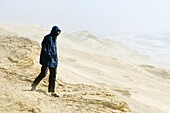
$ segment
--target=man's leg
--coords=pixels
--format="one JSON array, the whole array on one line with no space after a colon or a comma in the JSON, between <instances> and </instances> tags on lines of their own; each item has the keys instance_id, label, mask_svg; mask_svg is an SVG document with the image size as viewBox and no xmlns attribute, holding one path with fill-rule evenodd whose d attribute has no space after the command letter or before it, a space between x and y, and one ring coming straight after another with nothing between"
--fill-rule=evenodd
<instances>
[{"instance_id":1,"label":"man's leg","mask_svg":"<svg viewBox=\"0 0 170 113\"><path fill-rule=\"evenodd\" d=\"M57 73L56 68L49 67L50 73L49 77L49 81L48 92L55 92L55 87L56 73Z\"/></svg>"},{"instance_id":2,"label":"man's leg","mask_svg":"<svg viewBox=\"0 0 170 113\"><path fill-rule=\"evenodd\" d=\"M56 94L55 91L55 83L57 70L56 68L49 67L50 72L49 81L48 92L51 92L51 95L55 97L59 97L60 96Z\"/></svg>"},{"instance_id":3,"label":"man's leg","mask_svg":"<svg viewBox=\"0 0 170 113\"><path fill-rule=\"evenodd\" d=\"M34 81L32 85L32 89L30 90L35 90L37 85L38 85L41 80L46 76L48 70L48 66L43 65L41 68L41 72L38 76Z\"/></svg>"}]
</instances>

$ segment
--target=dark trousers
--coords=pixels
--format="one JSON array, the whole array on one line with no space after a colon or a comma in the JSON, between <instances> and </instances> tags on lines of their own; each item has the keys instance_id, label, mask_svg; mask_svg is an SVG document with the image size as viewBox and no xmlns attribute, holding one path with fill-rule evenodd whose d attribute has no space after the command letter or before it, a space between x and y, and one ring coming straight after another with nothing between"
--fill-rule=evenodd
<instances>
[{"instance_id":1,"label":"dark trousers","mask_svg":"<svg viewBox=\"0 0 170 113\"><path fill-rule=\"evenodd\" d=\"M56 68L53 68L48 66L42 65L41 70L41 72L38 76L34 81L32 85L32 87L36 87L42 79L46 76L48 70L48 68L50 72L49 79L48 92L55 92L55 83L56 75L57 71L56 73Z\"/></svg>"}]
</instances>

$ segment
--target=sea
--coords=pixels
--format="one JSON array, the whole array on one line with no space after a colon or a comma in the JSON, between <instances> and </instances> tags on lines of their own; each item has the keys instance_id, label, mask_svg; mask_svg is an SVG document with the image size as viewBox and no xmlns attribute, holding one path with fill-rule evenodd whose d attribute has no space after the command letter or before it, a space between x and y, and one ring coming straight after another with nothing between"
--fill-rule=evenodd
<instances>
[{"instance_id":1,"label":"sea","mask_svg":"<svg viewBox=\"0 0 170 113\"><path fill-rule=\"evenodd\" d=\"M133 50L136 50L138 54L143 55L147 55L149 56L159 64L159 66L157 67L163 68L170 69L170 33L162 33L164 34L158 33L145 33L141 34L125 34L113 35L108 37L106 37L115 41L118 41L122 43L127 46L129 46L127 47Z\"/></svg>"}]
</instances>

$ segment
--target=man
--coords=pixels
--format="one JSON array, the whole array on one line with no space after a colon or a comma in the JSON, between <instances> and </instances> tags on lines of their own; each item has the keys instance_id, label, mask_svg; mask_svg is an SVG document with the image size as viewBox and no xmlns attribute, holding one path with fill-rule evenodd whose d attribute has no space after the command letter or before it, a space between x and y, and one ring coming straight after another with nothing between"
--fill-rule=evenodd
<instances>
[{"instance_id":1,"label":"man","mask_svg":"<svg viewBox=\"0 0 170 113\"><path fill-rule=\"evenodd\" d=\"M61 32L62 31L58 28L60 27L54 26L51 31L51 33L45 36L41 44L42 46L40 57L40 64L42 65L41 69L41 73L38 76L34 81L32 85L31 84L32 88L31 91L33 91L37 88L36 87L42 79L46 76L48 70L48 68L50 72L49 79L48 92L51 92L51 95L55 97L59 97L60 96L55 93L55 85L56 73L58 64L57 49L57 37Z\"/></svg>"}]
</instances>

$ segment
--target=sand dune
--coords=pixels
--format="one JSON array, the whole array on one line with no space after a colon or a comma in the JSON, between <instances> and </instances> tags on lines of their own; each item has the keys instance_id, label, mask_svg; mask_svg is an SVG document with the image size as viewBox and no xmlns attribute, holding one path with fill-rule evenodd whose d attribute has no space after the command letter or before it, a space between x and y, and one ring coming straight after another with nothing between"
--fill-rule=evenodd
<instances>
[{"instance_id":1,"label":"sand dune","mask_svg":"<svg viewBox=\"0 0 170 113\"><path fill-rule=\"evenodd\" d=\"M170 97L169 93L170 84L169 86L170 81L169 76L170 78L170 71L153 67L154 66L142 65L137 65L118 60L108 56L104 56L96 54L92 54L79 51L70 49L63 48L59 48L60 54L60 65L59 69L61 69L58 74L62 73L62 76L58 76L64 81L74 83L85 83L96 85L103 87L107 89L115 89L116 94L120 96L122 98L129 104L132 109L133 113L141 113L145 112L150 113L165 113L170 111L169 106L169 101ZM68 73L72 73L72 76L67 75ZM62 69L66 69L68 71L62 71ZM112 86L107 86L106 84L110 85ZM102 83L104 84L99 84Z\"/></svg>"},{"instance_id":2,"label":"sand dune","mask_svg":"<svg viewBox=\"0 0 170 113\"><path fill-rule=\"evenodd\" d=\"M27 37L31 39L40 43L42 40L42 36L43 38L45 34L46 35L49 31L38 25L18 25L4 24L0 24L0 27L7 31L11 31L9 32L12 33L20 37ZM9 36L9 33L7 32L5 32L6 36ZM3 33L4 35L4 32Z\"/></svg>"},{"instance_id":3,"label":"sand dune","mask_svg":"<svg viewBox=\"0 0 170 113\"><path fill-rule=\"evenodd\" d=\"M21 38L7 37L0 37L1 41L0 42L0 50L1 54L0 65L1 74L0 79L0 84L1 88L0 93L0 112L9 112L13 113L20 112L40 112L44 113L44 112L67 113L75 113L82 112L86 113L97 112L118 112L116 113L123 112L130 112L128 105L124 102L120 100L111 92L103 88L97 87L91 85L79 84L74 84L64 83L58 79L58 83L57 89L58 93L62 96L59 98L54 98L49 95L46 91L48 86L47 82L48 82L47 76L39 86L39 88L34 92L30 92L30 84L40 71L40 65L38 64L38 60L40 49L39 44L35 42L28 39ZM68 76L72 76L71 74Z\"/></svg>"},{"instance_id":4,"label":"sand dune","mask_svg":"<svg viewBox=\"0 0 170 113\"><path fill-rule=\"evenodd\" d=\"M7 36L16 35L16 34L9 31L1 27L0 28L0 35L3 36Z\"/></svg>"},{"instance_id":5,"label":"sand dune","mask_svg":"<svg viewBox=\"0 0 170 113\"><path fill-rule=\"evenodd\" d=\"M101 54L107 56L111 56L117 59L119 59L123 60L127 62L137 63L141 64L141 63L149 65L156 65L158 64L149 57L150 56L138 55L136 51L128 49L128 47L118 42L115 42L111 40L107 39L100 39L90 33L91 32L85 31L77 31L79 32L69 33L71 34L66 33L62 33L58 40L59 42L58 46L65 47L77 50L85 51L85 52ZM50 31L40 26L36 25L16 25L4 24L0 24L0 27L9 31L16 34L21 37L27 37L31 39L40 43L41 43L42 39L43 39L44 35L48 34Z\"/></svg>"},{"instance_id":6,"label":"sand dune","mask_svg":"<svg viewBox=\"0 0 170 113\"><path fill-rule=\"evenodd\" d=\"M133 50L128 49L128 47L124 45L119 42L115 42L111 40L107 39L102 39L98 38L90 33L91 32L85 31L78 31L80 32L76 32L69 34L62 34L61 38L59 38L59 42L60 46L64 47L68 47L72 49L79 50L91 53L95 53L100 54L106 56L111 56L117 59L119 59L123 60L127 62L143 64L154 65L156 64L150 57L145 55L141 55L137 54L137 52ZM67 46L71 44L70 43L68 44L67 42L71 42L72 43L71 46ZM70 41L65 42L67 41L65 40L69 40ZM64 37L64 41L63 39ZM74 43L74 47L73 45Z\"/></svg>"},{"instance_id":7,"label":"sand dune","mask_svg":"<svg viewBox=\"0 0 170 113\"><path fill-rule=\"evenodd\" d=\"M10 110L15 110L18 112L24 111L37 112L47 112L48 107L51 111L62 112L80 112L97 112L130 112L128 104L133 113L170 113L169 103L170 97L170 71L168 70L157 68L153 65L148 65L155 63L147 56L138 55L135 51L130 50L125 46L119 43L108 40L103 40L96 37L85 31L68 34L64 34L58 38L59 66L57 75L59 84L56 89L62 97L54 100L46 93L48 82L48 77L45 78L40 84L36 92L31 92L27 90L30 89L30 84L40 71L39 58L40 47L38 43L30 40L21 38L1 37L0 45L1 53L0 65L1 79L2 99L1 103L8 103L6 104L1 104L1 111L5 111L10 106ZM35 29L42 31L37 26ZM16 106L11 106L10 105L15 103ZM42 39L42 36L39 40L39 43ZM117 97L121 99L117 101ZM25 37L28 34L24 34ZM73 111L69 110L73 108Z\"/></svg>"}]
</instances>

